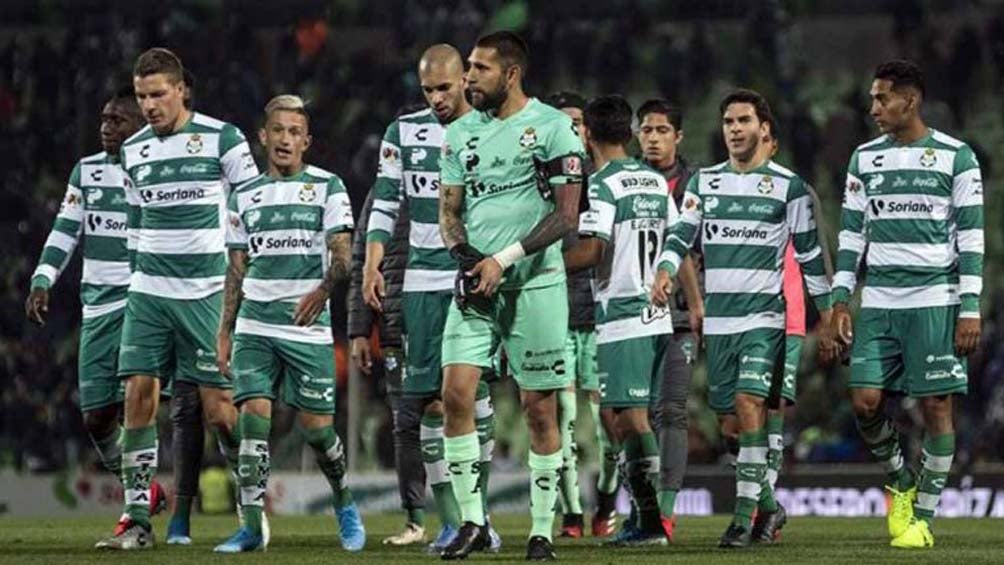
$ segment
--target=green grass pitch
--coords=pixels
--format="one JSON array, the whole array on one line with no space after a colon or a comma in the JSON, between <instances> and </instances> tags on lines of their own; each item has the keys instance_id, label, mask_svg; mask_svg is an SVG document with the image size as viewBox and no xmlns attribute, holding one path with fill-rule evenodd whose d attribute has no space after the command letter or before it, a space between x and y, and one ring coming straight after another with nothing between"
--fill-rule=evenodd
<instances>
[{"instance_id":1,"label":"green grass pitch","mask_svg":"<svg viewBox=\"0 0 1004 565\"><path fill-rule=\"evenodd\" d=\"M863 565L872 563L947 564L1004 563L1004 522L987 519L946 519L935 521L936 546L930 550L906 551L889 549L884 519L830 518L807 517L790 519L779 545L754 547L745 551L728 551L715 548L717 540L727 524L728 516L697 518L683 517L678 520L676 544L663 548L605 550L592 538L570 541L558 540L556 548L559 562L617 563L728 564L758 563ZM386 514L365 516L368 533L367 548L360 554L347 554L339 546L333 516L272 517L273 538L268 552L233 556L212 555L211 548L234 530L235 517L196 517L193 521L193 547L168 546L162 543L167 519L160 516L154 520L158 543L153 550L124 554L94 551L94 541L110 532L115 520L107 518L69 519L28 519L0 518L0 560L1 564L42 563L61 565L129 563L177 565L232 562L305 565L315 563L432 563L439 560L418 547L396 548L381 545L381 539L403 526L401 515ZM523 560L529 516L499 515L492 520L505 539L500 555L477 554L470 561L478 562Z\"/></svg>"}]
</instances>

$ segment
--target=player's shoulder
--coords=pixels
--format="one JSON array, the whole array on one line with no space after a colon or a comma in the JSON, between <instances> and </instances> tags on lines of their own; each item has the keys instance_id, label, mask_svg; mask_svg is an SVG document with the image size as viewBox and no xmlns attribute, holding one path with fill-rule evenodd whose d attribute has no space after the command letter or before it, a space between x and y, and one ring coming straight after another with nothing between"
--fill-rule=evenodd
<instances>
[{"instance_id":1,"label":"player's shoulder","mask_svg":"<svg viewBox=\"0 0 1004 565\"><path fill-rule=\"evenodd\" d=\"M566 113L543 102L536 98L532 98L529 103L530 107L529 109L535 119L543 123L559 125L564 125L572 123L571 118Z\"/></svg>"},{"instance_id":2,"label":"player's shoulder","mask_svg":"<svg viewBox=\"0 0 1004 565\"><path fill-rule=\"evenodd\" d=\"M889 136L884 134L875 138L858 145L853 152L856 154L866 151L873 151L885 149L893 144L892 143Z\"/></svg>"},{"instance_id":3,"label":"player's shoulder","mask_svg":"<svg viewBox=\"0 0 1004 565\"><path fill-rule=\"evenodd\" d=\"M395 119L394 123L420 123L439 122L430 108L427 107L422 109L402 115Z\"/></svg>"},{"instance_id":4,"label":"player's shoulder","mask_svg":"<svg viewBox=\"0 0 1004 565\"><path fill-rule=\"evenodd\" d=\"M237 129L232 124L194 111L191 121L192 125L220 132L229 127Z\"/></svg>"},{"instance_id":5,"label":"player's shoulder","mask_svg":"<svg viewBox=\"0 0 1004 565\"><path fill-rule=\"evenodd\" d=\"M87 165L102 164L108 159L108 155L105 151L101 151L96 153L82 157L78 162L79 165Z\"/></svg>"},{"instance_id":6,"label":"player's shoulder","mask_svg":"<svg viewBox=\"0 0 1004 565\"><path fill-rule=\"evenodd\" d=\"M719 163L705 167L701 167L697 169L694 176L701 175L709 175L718 174L724 172L728 164L728 161L724 161Z\"/></svg>"},{"instance_id":7,"label":"player's shoulder","mask_svg":"<svg viewBox=\"0 0 1004 565\"><path fill-rule=\"evenodd\" d=\"M244 193L257 188L269 182L271 180L266 173L259 173L258 175L240 184L233 188L232 193L233 195Z\"/></svg>"},{"instance_id":8,"label":"player's shoulder","mask_svg":"<svg viewBox=\"0 0 1004 565\"><path fill-rule=\"evenodd\" d=\"M799 177L796 173L772 160L767 162L766 168L771 174L788 180L796 179Z\"/></svg>"},{"instance_id":9,"label":"player's shoulder","mask_svg":"<svg viewBox=\"0 0 1004 565\"><path fill-rule=\"evenodd\" d=\"M304 171L305 180L322 184L326 184L332 187L343 187L344 183L340 176L335 173L313 165L307 165Z\"/></svg>"},{"instance_id":10,"label":"player's shoulder","mask_svg":"<svg viewBox=\"0 0 1004 565\"><path fill-rule=\"evenodd\" d=\"M130 145L148 140L155 136L154 132L151 126L148 123L135 133L123 141L122 146L123 148Z\"/></svg>"},{"instance_id":11,"label":"player's shoulder","mask_svg":"<svg viewBox=\"0 0 1004 565\"><path fill-rule=\"evenodd\" d=\"M971 148L963 141L938 130L931 128L931 141L945 148L954 151L971 150Z\"/></svg>"}]
</instances>

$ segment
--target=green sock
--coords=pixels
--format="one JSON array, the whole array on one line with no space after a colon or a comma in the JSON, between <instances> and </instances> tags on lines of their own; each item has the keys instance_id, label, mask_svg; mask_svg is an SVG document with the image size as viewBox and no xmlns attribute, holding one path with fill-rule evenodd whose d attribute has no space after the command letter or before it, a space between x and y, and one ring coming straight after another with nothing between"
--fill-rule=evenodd
<instances>
[{"instance_id":1,"label":"green sock","mask_svg":"<svg viewBox=\"0 0 1004 565\"><path fill-rule=\"evenodd\" d=\"M489 516L488 502L489 498L489 483L491 471L492 457L495 444L495 415L490 395L490 386L484 382L480 380L476 395L475 423L480 447L478 484L481 495L484 516Z\"/></svg>"},{"instance_id":2,"label":"green sock","mask_svg":"<svg viewBox=\"0 0 1004 565\"><path fill-rule=\"evenodd\" d=\"M612 494L618 489L618 473L617 469L622 447L619 443L612 443L609 438L599 416L600 408L598 403L590 402L599 448L599 457L600 469L597 487L598 492L605 494Z\"/></svg>"},{"instance_id":3,"label":"green sock","mask_svg":"<svg viewBox=\"0 0 1004 565\"><path fill-rule=\"evenodd\" d=\"M303 429L302 432L308 444L314 449L318 465L332 489L334 508L341 508L352 503L353 499L350 491L345 481L345 476L347 468L345 450L333 426L324 426L317 428Z\"/></svg>"},{"instance_id":4,"label":"green sock","mask_svg":"<svg viewBox=\"0 0 1004 565\"><path fill-rule=\"evenodd\" d=\"M630 492L638 513L639 527L644 531L661 531L660 513L656 489L659 470L659 454L657 441L653 432L649 431L641 434L631 436L625 439L624 444L626 480L630 487Z\"/></svg>"},{"instance_id":5,"label":"green sock","mask_svg":"<svg viewBox=\"0 0 1004 565\"><path fill-rule=\"evenodd\" d=\"M471 522L480 526L485 524L484 508L480 493L479 477L480 471L480 447L477 432L454 437L446 437L444 441L447 466L455 497L460 510L461 519L465 522Z\"/></svg>"},{"instance_id":6,"label":"green sock","mask_svg":"<svg viewBox=\"0 0 1004 565\"><path fill-rule=\"evenodd\" d=\"M178 520L182 520L187 524L190 520L191 510L193 505L194 497L185 495L176 495L174 511L171 520L173 521Z\"/></svg>"},{"instance_id":7,"label":"green sock","mask_svg":"<svg viewBox=\"0 0 1004 565\"><path fill-rule=\"evenodd\" d=\"M104 466L107 470L119 477L120 481L122 480L122 454L123 428L119 425L114 431L104 438L98 438L91 436L90 438L97 451Z\"/></svg>"},{"instance_id":8,"label":"green sock","mask_svg":"<svg viewBox=\"0 0 1004 565\"><path fill-rule=\"evenodd\" d=\"M444 456L443 419L440 415L422 415L420 427L420 436L422 456L428 482L431 485L441 524L459 527L460 523L460 513L448 472Z\"/></svg>"},{"instance_id":9,"label":"green sock","mask_svg":"<svg viewBox=\"0 0 1004 565\"><path fill-rule=\"evenodd\" d=\"M122 474L123 478L125 511L132 521L149 528L150 524L149 506L151 498L150 484L156 474L158 463L158 450L157 429L155 425L145 427L124 430L123 437Z\"/></svg>"},{"instance_id":10,"label":"green sock","mask_svg":"<svg viewBox=\"0 0 1004 565\"><path fill-rule=\"evenodd\" d=\"M739 436L739 443L740 447L736 465L736 501L733 522L750 529L752 512L756 507L764 481L767 463L767 436L765 428L755 431L741 432Z\"/></svg>"},{"instance_id":11,"label":"green sock","mask_svg":"<svg viewBox=\"0 0 1004 565\"><path fill-rule=\"evenodd\" d=\"M424 528L425 522L425 514L424 509L420 508L410 508L406 510L408 522Z\"/></svg>"},{"instance_id":12,"label":"green sock","mask_svg":"<svg viewBox=\"0 0 1004 565\"><path fill-rule=\"evenodd\" d=\"M857 420L857 425L862 438L876 459L882 466L886 472L891 486L902 492L913 487L915 483L913 475L905 464L900 445L899 436L892 421L882 414L876 413L872 418L865 420Z\"/></svg>"},{"instance_id":13,"label":"green sock","mask_svg":"<svg viewBox=\"0 0 1004 565\"><path fill-rule=\"evenodd\" d=\"M665 489L658 492L658 503L661 516L669 517L673 516L675 511L675 503L678 491L674 489Z\"/></svg>"},{"instance_id":14,"label":"green sock","mask_svg":"<svg viewBox=\"0 0 1004 565\"><path fill-rule=\"evenodd\" d=\"M562 390L558 392L559 424L559 429L561 437L561 448L563 463L559 473L560 479L560 500L565 514L582 514L578 477L577 460L578 447L575 440L575 422L577 417L576 392Z\"/></svg>"},{"instance_id":15,"label":"green sock","mask_svg":"<svg viewBox=\"0 0 1004 565\"><path fill-rule=\"evenodd\" d=\"M270 454L268 442L271 425L271 419L248 413L241 413L238 417L238 427L241 439L238 454L238 469L240 505L246 528L260 535L262 526L262 516L264 509L268 478L270 474Z\"/></svg>"},{"instance_id":16,"label":"green sock","mask_svg":"<svg viewBox=\"0 0 1004 565\"><path fill-rule=\"evenodd\" d=\"M550 541L552 537L555 504L557 500L558 474L562 464L562 454L560 449L551 454L543 455L535 453L530 449L528 465L530 469L530 510L532 521L530 536L542 536Z\"/></svg>"},{"instance_id":17,"label":"green sock","mask_svg":"<svg viewBox=\"0 0 1004 565\"><path fill-rule=\"evenodd\" d=\"M776 413L769 413L766 422L766 426L768 437L768 465L766 473L766 479L773 490L775 487L783 461L783 435L784 417L783 412L779 411Z\"/></svg>"},{"instance_id":18,"label":"green sock","mask_svg":"<svg viewBox=\"0 0 1004 565\"><path fill-rule=\"evenodd\" d=\"M932 437L926 436L923 446L923 456L922 471L919 479L917 497L914 507L914 512L918 519L931 523L943 489L947 481L952 464L955 448L955 433L950 433Z\"/></svg>"}]
</instances>

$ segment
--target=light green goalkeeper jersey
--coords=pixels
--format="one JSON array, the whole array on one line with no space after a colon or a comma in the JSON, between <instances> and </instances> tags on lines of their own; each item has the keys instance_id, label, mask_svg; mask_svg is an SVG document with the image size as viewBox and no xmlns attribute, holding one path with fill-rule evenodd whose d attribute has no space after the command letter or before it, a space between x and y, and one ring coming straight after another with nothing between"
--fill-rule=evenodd
<instances>
[{"instance_id":1,"label":"light green goalkeeper jersey","mask_svg":"<svg viewBox=\"0 0 1004 565\"><path fill-rule=\"evenodd\" d=\"M862 257L867 265L862 300L862 307L895 309L933 307L961 304L961 317L980 316L984 246L984 223L982 178L977 157L968 145L932 128L928 135L912 144L900 145L886 135L859 146L850 159L844 196L836 273L833 285L834 300L847 303L857 284L856 276Z\"/></svg>"},{"instance_id":2,"label":"light green goalkeeper jersey","mask_svg":"<svg viewBox=\"0 0 1004 565\"><path fill-rule=\"evenodd\" d=\"M651 305L649 298L660 253L670 227L677 220L678 212L664 176L632 158L609 162L589 178L590 209L580 216L580 235L600 237L607 242L602 259L595 272L597 311L597 343L606 343L640 337L673 333L673 324L669 308Z\"/></svg>"},{"instance_id":3,"label":"light green goalkeeper jersey","mask_svg":"<svg viewBox=\"0 0 1004 565\"><path fill-rule=\"evenodd\" d=\"M782 291L783 261L789 238L794 246L796 260L801 264L807 289L820 310L830 308L830 290L818 241L812 199L801 179L791 171L771 161L767 162L747 173L736 172L728 162L702 169L690 179L683 201L680 219L671 229L660 266L675 274L683 258L699 236L705 271L706 310L704 333L710 335L736 334L759 328L785 329L785 305Z\"/></svg>"},{"instance_id":4,"label":"light green goalkeeper jersey","mask_svg":"<svg viewBox=\"0 0 1004 565\"><path fill-rule=\"evenodd\" d=\"M440 165L441 185L462 185L465 189L463 218L470 244L486 255L491 255L525 238L539 221L555 210L553 201L542 197L537 185L533 157L546 162L574 156L577 170L551 176L549 180L551 186L578 182L584 150L570 118L562 112L531 98L521 110L503 120L498 119L486 112L472 111L448 125ZM542 287L565 282L565 274L560 239L544 250L517 261L505 274L500 289L505 290Z\"/></svg>"},{"instance_id":5,"label":"light green goalkeeper jersey","mask_svg":"<svg viewBox=\"0 0 1004 565\"><path fill-rule=\"evenodd\" d=\"M125 177L117 162L103 151L81 159L73 168L62 204L31 280L31 288L49 288L55 283L72 256L78 244L82 245L83 263L81 286L81 297L84 318L99 316L125 307L130 275L127 246L127 215L128 207L125 192Z\"/></svg>"},{"instance_id":6,"label":"light green goalkeeper jersey","mask_svg":"<svg viewBox=\"0 0 1004 565\"><path fill-rule=\"evenodd\" d=\"M403 200L407 201L409 217L409 252L403 287L404 292L422 292L452 290L457 266L443 243L438 224L439 160L445 129L429 108L418 112L401 116L389 125L382 141L372 210L367 228L367 241L387 242L390 238Z\"/></svg>"},{"instance_id":7,"label":"light green goalkeeper jersey","mask_svg":"<svg viewBox=\"0 0 1004 565\"><path fill-rule=\"evenodd\" d=\"M130 291L177 299L198 299L222 291L226 266L225 223L227 197L231 188L258 175L258 170L242 133L235 126L194 112L189 122L177 132L159 137L148 125L126 141L121 150L121 162L132 184L127 194L133 207L130 213L130 244L135 251Z\"/></svg>"},{"instance_id":8,"label":"light green goalkeeper jersey","mask_svg":"<svg viewBox=\"0 0 1004 565\"><path fill-rule=\"evenodd\" d=\"M338 176L317 167L307 166L298 174L288 177L274 178L264 174L239 187L231 194L228 205L230 215L227 232L227 247L234 249L246 249L248 258L247 271L242 285L243 298L236 322L235 333L258 335L311 343L332 343L329 312L326 307L315 324L305 327L294 326L294 309L299 300L321 284L329 265L327 236L352 230L353 220L351 205L343 183Z\"/></svg>"}]
</instances>

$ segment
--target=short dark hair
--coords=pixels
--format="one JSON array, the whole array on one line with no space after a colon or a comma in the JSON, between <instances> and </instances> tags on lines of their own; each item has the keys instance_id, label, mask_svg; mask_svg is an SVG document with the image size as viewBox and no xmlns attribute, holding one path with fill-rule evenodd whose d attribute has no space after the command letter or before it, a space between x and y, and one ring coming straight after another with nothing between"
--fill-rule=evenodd
<instances>
[{"instance_id":1,"label":"short dark hair","mask_svg":"<svg viewBox=\"0 0 1004 565\"><path fill-rule=\"evenodd\" d=\"M905 87L912 87L918 90L923 97L925 90L925 78L923 73L919 66L912 61L900 59L886 62L879 65L876 69L874 75L874 79L891 81L894 89Z\"/></svg>"},{"instance_id":2,"label":"short dark hair","mask_svg":"<svg viewBox=\"0 0 1004 565\"><path fill-rule=\"evenodd\" d=\"M646 116L651 113L655 113L664 114L672 126L678 131L682 130L683 115L680 107L662 98L654 98L646 101L641 105L637 111L637 118L639 122L643 121Z\"/></svg>"},{"instance_id":3,"label":"short dark hair","mask_svg":"<svg viewBox=\"0 0 1004 565\"><path fill-rule=\"evenodd\" d=\"M575 92L569 91L561 91L552 94L546 98L545 102L549 105L557 109L570 108L576 108L583 111L586 105L586 101L583 96Z\"/></svg>"},{"instance_id":4,"label":"short dark hair","mask_svg":"<svg viewBox=\"0 0 1004 565\"><path fill-rule=\"evenodd\" d=\"M590 138L602 143L625 145L630 142L633 136L631 125L632 119L632 110L630 104L620 95L608 95L596 98L588 103L584 110L584 124L588 129Z\"/></svg>"},{"instance_id":5,"label":"short dark hair","mask_svg":"<svg viewBox=\"0 0 1004 565\"><path fill-rule=\"evenodd\" d=\"M121 86L115 90L108 100L108 103L120 105L128 112L141 117L141 111L137 102L133 86Z\"/></svg>"},{"instance_id":6,"label":"short dark hair","mask_svg":"<svg viewBox=\"0 0 1004 565\"><path fill-rule=\"evenodd\" d=\"M729 105L737 103L747 103L753 106L757 117L760 122L771 124L772 128L772 132L774 132L773 125L776 123L769 105L765 98L759 93L750 89L736 89L727 95L722 101L720 105L719 114L723 116Z\"/></svg>"},{"instance_id":7,"label":"short dark hair","mask_svg":"<svg viewBox=\"0 0 1004 565\"><path fill-rule=\"evenodd\" d=\"M187 68L183 68L183 81L186 87L184 98L184 104L185 108L191 110L194 104L194 92L196 81L194 74Z\"/></svg>"},{"instance_id":8,"label":"short dark hair","mask_svg":"<svg viewBox=\"0 0 1004 565\"><path fill-rule=\"evenodd\" d=\"M137 77L144 77L155 74L165 74L173 85L184 80L184 68L179 58L171 51L166 48L152 48L142 53L137 59L133 69L133 75Z\"/></svg>"},{"instance_id":9,"label":"short dark hair","mask_svg":"<svg viewBox=\"0 0 1004 565\"><path fill-rule=\"evenodd\" d=\"M492 48L496 49L504 67L519 66L524 76L527 74L529 61L529 50L525 41L517 34L511 31L503 30L483 35L477 39L475 46L482 48Z\"/></svg>"}]
</instances>

